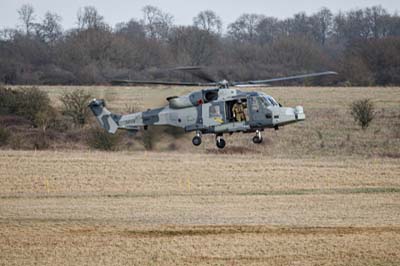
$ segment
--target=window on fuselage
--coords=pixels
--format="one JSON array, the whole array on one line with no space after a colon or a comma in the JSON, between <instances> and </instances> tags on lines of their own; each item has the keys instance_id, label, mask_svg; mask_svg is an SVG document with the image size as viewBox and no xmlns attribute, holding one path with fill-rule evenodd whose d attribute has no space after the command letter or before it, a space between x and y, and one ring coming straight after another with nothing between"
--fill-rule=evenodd
<instances>
[{"instance_id":1,"label":"window on fuselage","mask_svg":"<svg viewBox=\"0 0 400 266\"><path fill-rule=\"evenodd\" d=\"M205 91L204 98L205 98L205 102L207 102L214 101L218 99L218 90L211 90L206 92Z\"/></svg>"},{"instance_id":2,"label":"window on fuselage","mask_svg":"<svg viewBox=\"0 0 400 266\"><path fill-rule=\"evenodd\" d=\"M221 113L220 106L218 105L213 105L215 106L210 106L209 111L209 116L210 118L221 117Z\"/></svg>"},{"instance_id":3,"label":"window on fuselage","mask_svg":"<svg viewBox=\"0 0 400 266\"><path fill-rule=\"evenodd\" d=\"M251 111L254 112L258 112L262 103L260 99L260 97L252 97Z\"/></svg>"}]
</instances>

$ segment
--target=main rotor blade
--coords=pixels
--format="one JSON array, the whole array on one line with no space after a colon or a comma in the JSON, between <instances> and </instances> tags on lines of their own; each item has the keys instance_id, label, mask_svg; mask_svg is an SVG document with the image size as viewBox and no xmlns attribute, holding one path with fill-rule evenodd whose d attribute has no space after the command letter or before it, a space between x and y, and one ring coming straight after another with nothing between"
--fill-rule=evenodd
<instances>
[{"instance_id":1,"label":"main rotor blade","mask_svg":"<svg viewBox=\"0 0 400 266\"><path fill-rule=\"evenodd\" d=\"M185 66L183 67L178 67L170 69L171 70L183 71L189 73L194 76L199 78L205 81L213 83L217 83L217 80L213 78L210 74L205 71L205 67L199 66Z\"/></svg>"},{"instance_id":2,"label":"main rotor blade","mask_svg":"<svg viewBox=\"0 0 400 266\"><path fill-rule=\"evenodd\" d=\"M167 69L170 70L179 70L184 71L197 70L205 68L201 66L184 66L182 67L178 67Z\"/></svg>"},{"instance_id":3,"label":"main rotor blade","mask_svg":"<svg viewBox=\"0 0 400 266\"><path fill-rule=\"evenodd\" d=\"M313 73L301 75L292 76L286 77L269 79L265 80L259 80L240 82L232 82L232 86L244 85L251 84L266 84L281 81L286 81L314 77L330 75L338 75L338 73L336 72L331 71L327 71L325 72Z\"/></svg>"},{"instance_id":4,"label":"main rotor blade","mask_svg":"<svg viewBox=\"0 0 400 266\"><path fill-rule=\"evenodd\" d=\"M215 86L219 84L215 83L205 83L187 82L176 82L170 81L172 82L166 81L151 81L131 80L114 80L110 82L113 85L163 85L182 86Z\"/></svg>"}]
</instances>

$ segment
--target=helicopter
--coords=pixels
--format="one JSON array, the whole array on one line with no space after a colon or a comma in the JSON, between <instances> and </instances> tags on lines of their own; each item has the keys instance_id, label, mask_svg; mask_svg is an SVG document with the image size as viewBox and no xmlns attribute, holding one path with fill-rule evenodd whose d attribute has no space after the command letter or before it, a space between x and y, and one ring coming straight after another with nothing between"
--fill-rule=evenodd
<instances>
[{"instance_id":1,"label":"helicopter","mask_svg":"<svg viewBox=\"0 0 400 266\"><path fill-rule=\"evenodd\" d=\"M221 150L227 145L222 135L240 132L247 133L256 133L252 139L253 143L258 144L263 143L262 131L269 128L277 130L283 126L305 120L306 116L302 106L290 107L284 107L270 95L256 91L252 92L242 91L235 88L268 85L275 82L295 80L330 75L338 75L332 71L321 72L262 80L257 80L230 82L226 80L216 81L203 75L199 76L207 81L206 83L198 82L143 81L137 80L116 80L111 83L115 85L156 85L189 86L208 87L182 96L172 96L167 98L168 104L167 106L124 115L114 114L107 109L104 99L94 99L89 103L89 107L102 127L112 135L119 129L137 132L143 127L146 131L149 126L166 125L181 128L186 132L196 132L191 142L195 146L201 146L203 134L214 134L216 146ZM173 70L196 71L199 67L182 67Z\"/></svg>"}]
</instances>

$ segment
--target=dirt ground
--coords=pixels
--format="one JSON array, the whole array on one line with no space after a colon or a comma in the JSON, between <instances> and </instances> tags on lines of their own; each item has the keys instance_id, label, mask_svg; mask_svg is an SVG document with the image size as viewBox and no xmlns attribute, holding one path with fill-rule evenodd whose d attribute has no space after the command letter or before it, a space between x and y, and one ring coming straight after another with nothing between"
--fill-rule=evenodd
<instances>
[{"instance_id":1,"label":"dirt ground","mask_svg":"<svg viewBox=\"0 0 400 266\"><path fill-rule=\"evenodd\" d=\"M266 157L260 154L231 155L166 152L119 152L113 153L74 151L0 151L0 265L259 265L400 265L400 160L395 158L369 157L307 157L299 159Z\"/></svg>"}]
</instances>

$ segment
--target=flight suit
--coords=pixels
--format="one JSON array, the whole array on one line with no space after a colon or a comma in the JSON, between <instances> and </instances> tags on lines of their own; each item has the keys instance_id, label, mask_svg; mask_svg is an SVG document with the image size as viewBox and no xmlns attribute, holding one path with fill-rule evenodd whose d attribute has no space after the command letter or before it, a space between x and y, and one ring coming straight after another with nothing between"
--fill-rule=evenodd
<instances>
[{"instance_id":1,"label":"flight suit","mask_svg":"<svg viewBox=\"0 0 400 266\"><path fill-rule=\"evenodd\" d=\"M244 109L245 108L244 104L239 103L235 103L232 108L233 114L234 117L237 122L245 121L246 119Z\"/></svg>"}]
</instances>

